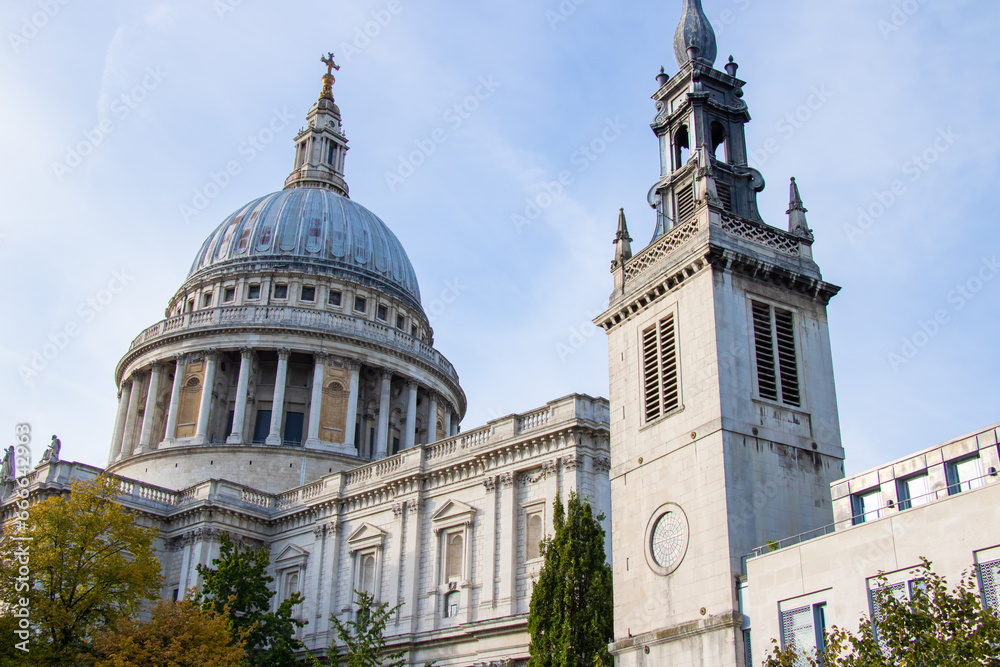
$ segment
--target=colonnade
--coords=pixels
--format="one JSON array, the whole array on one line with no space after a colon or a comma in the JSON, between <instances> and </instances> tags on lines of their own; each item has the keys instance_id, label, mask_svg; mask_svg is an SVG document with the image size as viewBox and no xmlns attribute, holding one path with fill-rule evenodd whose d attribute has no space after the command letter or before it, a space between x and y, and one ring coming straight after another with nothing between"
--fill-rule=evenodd
<instances>
[{"instance_id":1,"label":"colonnade","mask_svg":"<svg viewBox=\"0 0 1000 667\"><path fill-rule=\"evenodd\" d=\"M207 444L214 441L209 432L213 410L213 395L223 351L209 349L176 356L171 389L162 430L164 443ZM170 362L157 361L144 368L135 370L121 382L109 464L156 449L159 444L154 428L158 415L156 402ZM390 416L392 405L392 379L399 376L405 382L401 397L405 410L405 423L401 425L401 449L413 447L417 442L418 396L421 390L428 402L426 413L428 441L436 440L438 405L444 405L444 437L458 433L458 422L454 408L446 398L415 378L407 377L389 368L376 368L378 403L374 442L369 443L373 460L389 455ZM329 442L321 436L322 406L327 369L330 365L349 371L347 405L342 444L352 448L360 437L356 432L358 422L365 423L365 418L359 414L363 362L324 353L308 352L314 361L308 405L308 420L304 443L306 447L317 447ZM232 431L225 440L225 444L240 445L252 442L244 427L251 398L249 390L258 350L242 346L232 411ZM278 358L268 433L264 445L281 445L288 387L289 363L293 351L286 348L275 349ZM201 373L197 415L193 436L177 437L187 364L194 361L205 361ZM146 390L145 399L141 400L144 386Z\"/></svg>"}]
</instances>

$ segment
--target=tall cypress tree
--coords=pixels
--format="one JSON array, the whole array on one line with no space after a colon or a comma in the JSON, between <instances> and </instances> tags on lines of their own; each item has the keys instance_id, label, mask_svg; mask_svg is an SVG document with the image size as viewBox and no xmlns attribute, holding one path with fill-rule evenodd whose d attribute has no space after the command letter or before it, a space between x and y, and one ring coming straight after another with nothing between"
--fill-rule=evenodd
<instances>
[{"instance_id":1,"label":"tall cypress tree","mask_svg":"<svg viewBox=\"0 0 1000 667\"><path fill-rule=\"evenodd\" d=\"M612 571L605 559L605 532L599 522L603 517L594 517L589 501L580 499L576 492L571 492L566 513L558 495L554 504L554 535L542 542L544 563L532 595L528 620L528 629L531 637L529 667L576 667L613 664L606 645L613 639L613 615Z\"/></svg>"}]
</instances>

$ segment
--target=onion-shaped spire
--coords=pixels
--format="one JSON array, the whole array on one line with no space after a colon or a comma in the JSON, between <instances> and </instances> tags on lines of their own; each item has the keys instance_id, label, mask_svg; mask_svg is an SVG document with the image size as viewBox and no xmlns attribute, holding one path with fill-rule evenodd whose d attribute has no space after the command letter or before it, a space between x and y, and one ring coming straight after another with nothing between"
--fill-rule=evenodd
<instances>
[{"instance_id":1,"label":"onion-shaped spire","mask_svg":"<svg viewBox=\"0 0 1000 667\"><path fill-rule=\"evenodd\" d=\"M684 0L682 16L674 37L674 45L675 53L679 66L684 67L694 56L714 65L717 55L717 47L716 36L709 20L702 7L701 0Z\"/></svg>"}]
</instances>

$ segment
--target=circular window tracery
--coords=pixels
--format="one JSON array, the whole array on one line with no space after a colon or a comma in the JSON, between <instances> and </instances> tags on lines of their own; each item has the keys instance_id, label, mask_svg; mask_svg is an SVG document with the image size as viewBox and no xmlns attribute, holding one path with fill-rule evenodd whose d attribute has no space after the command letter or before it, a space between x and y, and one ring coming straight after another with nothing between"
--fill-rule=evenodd
<instances>
[{"instance_id":1,"label":"circular window tracery","mask_svg":"<svg viewBox=\"0 0 1000 667\"><path fill-rule=\"evenodd\" d=\"M676 570L685 556L688 544L689 532L687 518L679 506L669 503L658 508L652 515L647 525L645 540L645 550L647 563L657 574L667 575Z\"/></svg>"}]
</instances>

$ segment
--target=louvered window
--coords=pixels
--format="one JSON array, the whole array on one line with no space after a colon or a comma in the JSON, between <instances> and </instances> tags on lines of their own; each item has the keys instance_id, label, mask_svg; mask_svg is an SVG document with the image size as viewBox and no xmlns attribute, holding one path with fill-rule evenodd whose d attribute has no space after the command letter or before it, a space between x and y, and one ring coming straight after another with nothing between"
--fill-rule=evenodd
<instances>
[{"instance_id":1,"label":"louvered window","mask_svg":"<svg viewBox=\"0 0 1000 667\"><path fill-rule=\"evenodd\" d=\"M676 324L674 314L670 314L655 325L648 328L642 332L642 361L645 416L647 422L654 420L672 411L680 406L677 339Z\"/></svg>"},{"instance_id":2,"label":"louvered window","mask_svg":"<svg viewBox=\"0 0 1000 667\"><path fill-rule=\"evenodd\" d=\"M690 183L680 188L677 192L677 215L676 224L680 224L687 221L693 215L695 210L694 189L694 184Z\"/></svg>"},{"instance_id":3,"label":"louvered window","mask_svg":"<svg viewBox=\"0 0 1000 667\"><path fill-rule=\"evenodd\" d=\"M797 407L801 405L801 400L797 368L797 359L794 320L794 314L790 311L773 307L764 303L752 301L753 327L759 396L763 398L780 402Z\"/></svg>"},{"instance_id":4,"label":"louvered window","mask_svg":"<svg viewBox=\"0 0 1000 667\"><path fill-rule=\"evenodd\" d=\"M733 212L732 201L732 191L729 184L721 182L717 182L717 192L722 204L724 211Z\"/></svg>"},{"instance_id":5,"label":"louvered window","mask_svg":"<svg viewBox=\"0 0 1000 667\"><path fill-rule=\"evenodd\" d=\"M995 611L1000 612L1000 560L994 560L992 561L979 564L979 576L984 604Z\"/></svg>"},{"instance_id":6,"label":"louvered window","mask_svg":"<svg viewBox=\"0 0 1000 667\"><path fill-rule=\"evenodd\" d=\"M890 656L890 649L887 640L878 633L878 624L885 620L886 612L885 606L889 602L889 598L894 598L898 601L905 602L909 600L908 587L906 581L884 587L872 589L870 594L871 600L874 637L884 656Z\"/></svg>"},{"instance_id":7,"label":"louvered window","mask_svg":"<svg viewBox=\"0 0 1000 667\"><path fill-rule=\"evenodd\" d=\"M821 603L780 612L781 630L781 638L783 649L794 648L796 652L794 666L799 667L808 667L810 658L824 651L825 615L826 603Z\"/></svg>"}]
</instances>

